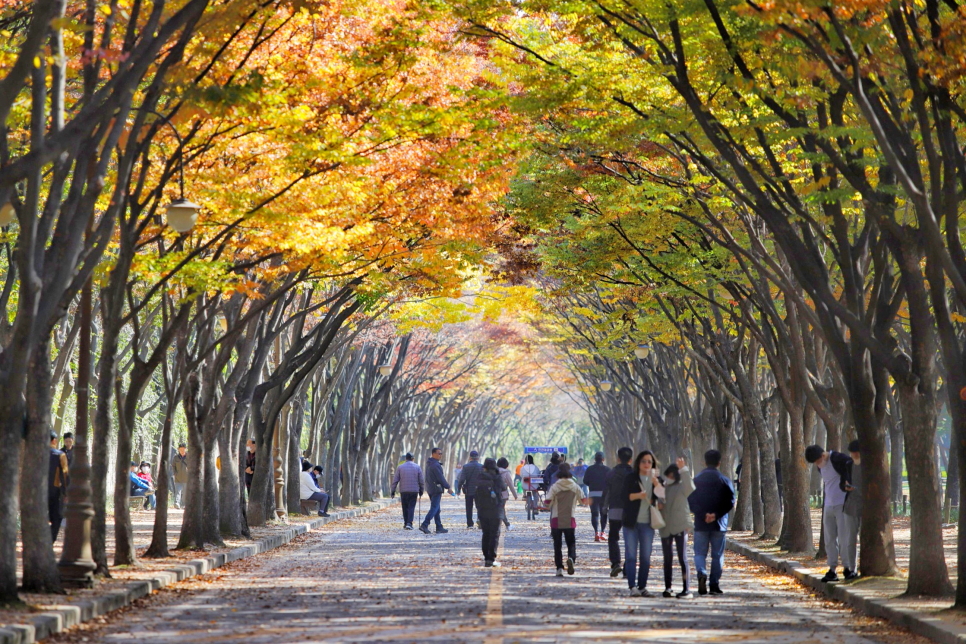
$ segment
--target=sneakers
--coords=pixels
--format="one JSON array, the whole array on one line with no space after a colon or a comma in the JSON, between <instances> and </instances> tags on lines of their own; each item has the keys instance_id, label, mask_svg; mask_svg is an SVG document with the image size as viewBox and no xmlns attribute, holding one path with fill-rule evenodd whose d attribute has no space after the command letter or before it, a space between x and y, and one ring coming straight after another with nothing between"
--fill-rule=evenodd
<instances>
[{"instance_id":1,"label":"sneakers","mask_svg":"<svg viewBox=\"0 0 966 644\"><path fill-rule=\"evenodd\" d=\"M599 532L595 532L595 539L594 537L595 542L599 542L601 541L600 534Z\"/></svg>"},{"instance_id":2,"label":"sneakers","mask_svg":"<svg viewBox=\"0 0 966 644\"><path fill-rule=\"evenodd\" d=\"M505 524L505 529L508 531L512 530L511 529L511 524Z\"/></svg>"},{"instance_id":3,"label":"sneakers","mask_svg":"<svg viewBox=\"0 0 966 644\"><path fill-rule=\"evenodd\" d=\"M613 579L620 575L622 571L622 567L616 564L612 564L610 575Z\"/></svg>"},{"instance_id":4,"label":"sneakers","mask_svg":"<svg viewBox=\"0 0 966 644\"><path fill-rule=\"evenodd\" d=\"M679 599L693 599L694 595L689 591L684 591L678 594L675 596Z\"/></svg>"},{"instance_id":5,"label":"sneakers","mask_svg":"<svg viewBox=\"0 0 966 644\"><path fill-rule=\"evenodd\" d=\"M646 598L651 598L655 596L647 590L645 589L640 589L640 596Z\"/></svg>"},{"instance_id":6,"label":"sneakers","mask_svg":"<svg viewBox=\"0 0 966 644\"><path fill-rule=\"evenodd\" d=\"M556 571L556 577L563 577L564 570L562 569L564 568L557 568Z\"/></svg>"},{"instance_id":7,"label":"sneakers","mask_svg":"<svg viewBox=\"0 0 966 644\"><path fill-rule=\"evenodd\" d=\"M324 517L328 517L332 516L328 513L326 512L321 512L320 511L319 516Z\"/></svg>"},{"instance_id":8,"label":"sneakers","mask_svg":"<svg viewBox=\"0 0 966 644\"><path fill-rule=\"evenodd\" d=\"M720 588L718 584L710 584L710 588L709 593L712 595L723 595L724 593L723 592Z\"/></svg>"},{"instance_id":9,"label":"sneakers","mask_svg":"<svg viewBox=\"0 0 966 644\"><path fill-rule=\"evenodd\" d=\"M674 596L674 595L673 591L669 588L664 591L663 590L662 596L665 598L670 598Z\"/></svg>"},{"instance_id":10,"label":"sneakers","mask_svg":"<svg viewBox=\"0 0 966 644\"><path fill-rule=\"evenodd\" d=\"M484 565L484 567L492 567L494 566L494 562L490 560L485 560Z\"/></svg>"},{"instance_id":11,"label":"sneakers","mask_svg":"<svg viewBox=\"0 0 966 644\"><path fill-rule=\"evenodd\" d=\"M427 534L431 534L431 533L427 526L423 525L420 525L419 530L424 533Z\"/></svg>"},{"instance_id":12,"label":"sneakers","mask_svg":"<svg viewBox=\"0 0 966 644\"><path fill-rule=\"evenodd\" d=\"M575 573L574 560L570 558L567 558L566 563L567 574L572 575Z\"/></svg>"},{"instance_id":13,"label":"sneakers","mask_svg":"<svg viewBox=\"0 0 966 644\"><path fill-rule=\"evenodd\" d=\"M835 568L830 568L821 581L825 583L839 581L839 578L836 573Z\"/></svg>"},{"instance_id":14,"label":"sneakers","mask_svg":"<svg viewBox=\"0 0 966 644\"><path fill-rule=\"evenodd\" d=\"M635 587L633 587L629 589L629 596L633 597L637 597L641 596L641 590Z\"/></svg>"},{"instance_id":15,"label":"sneakers","mask_svg":"<svg viewBox=\"0 0 966 644\"><path fill-rule=\"evenodd\" d=\"M491 563L491 567L499 568L501 566L500 562L496 561L494 561Z\"/></svg>"},{"instance_id":16,"label":"sneakers","mask_svg":"<svg viewBox=\"0 0 966 644\"><path fill-rule=\"evenodd\" d=\"M858 573L848 569L845 569L843 577L848 581L856 579L859 577Z\"/></svg>"},{"instance_id":17,"label":"sneakers","mask_svg":"<svg viewBox=\"0 0 966 644\"><path fill-rule=\"evenodd\" d=\"M698 573L697 577L698 579L698 594L702 596L708 594L707 587L707 576L702 573Z\"/></svg>"},{"instance_id":18,"label":"sneakers","mask_svg":"<svg viewBox=\"0 0 966 644\"><path fill-rule=\"evenodd\" d=\"M440 527L438 528L437 528L435 532L438 534L444 534L449 532L448 529L447 529Z\"/></svg>"},{"instance_id":19,"label":"sneakers","mask_svg":"<svg viewBox=\"0 0 966 644\"><path fill-rule=\"evenodd\" d=\"M406 530L413 530L413 526L410 524L405 524L403 529Z\"/></svg>"},{"instance_id":20,"label":"sneakers","mask_svg":"<svg viewBox=\"0 0 966 644\"><path fill-rule=\"evenodd\" d=\"M470 523L471 524L467 524L467 529L473 529L475 528L474 524Z\"/></svg>"}]
</instances>

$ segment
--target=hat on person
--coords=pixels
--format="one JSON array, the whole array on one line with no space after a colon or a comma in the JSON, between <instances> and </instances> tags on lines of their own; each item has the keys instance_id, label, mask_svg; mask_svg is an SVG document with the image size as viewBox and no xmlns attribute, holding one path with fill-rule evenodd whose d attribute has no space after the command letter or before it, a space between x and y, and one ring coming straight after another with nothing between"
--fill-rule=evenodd
<instances>
[{"instance_id":1,"label":"hat on person","mask_svg":"<svg viewBox=\"0 0 966 644\"><path fill-rule=\"evenodd\" d=\"M130 466L133 467L137 467L137 463L136 462L132 460L130 463Z\"/></svg>"},{"instance_id":2,"label":"hat on person","mask_svg":"<svg viewBox=\"0 0 966 644\"><path fill-rule=\"evenodd\" d=\"M412 461L414 457L413 456L411 453L407 452L404 457L407 461Z\"/></svg>"},{"instance_id":3,"label":"hat on person","mask_svg":"<svg viewBox=\"0 0 966 644\"><path fill-rule=\"evenodd\" d=\"M180 442L178 446L179 450L181 448L186 448L186 444L184 442Z\"/></svg>"},{"instance_id":4,"label":"hat on person","mask_svg":"<svg viewBox=\"0 0 966 644\"><path fill-rule=\"evenodd\" d=\"M472 450L469 455L471 459L472 458L477 458L480 456L479 455L478 451L474 450Z\"/></svg>"},{"instance_id":5,"label":"hat on person","mask_svg":"<svg viewBox=\"0 0 966 644\"><path fill-rule=\"evenodd\" d=\"M50 436L50 440L55 440L59 437L58 436L54 431L50 431L49 436Z\"/></svg>"},{"instance_id":6,"label":"hat on person","mask_svg":"<svg viewBox=\"0 0 966 644\"><path fill-rule=\"evenodd\" d=\"M603 462L604 458L604 456L603 452L599 451L597 452L596 452L594 456L595 462Z\"/></svg>"}]
</instances>

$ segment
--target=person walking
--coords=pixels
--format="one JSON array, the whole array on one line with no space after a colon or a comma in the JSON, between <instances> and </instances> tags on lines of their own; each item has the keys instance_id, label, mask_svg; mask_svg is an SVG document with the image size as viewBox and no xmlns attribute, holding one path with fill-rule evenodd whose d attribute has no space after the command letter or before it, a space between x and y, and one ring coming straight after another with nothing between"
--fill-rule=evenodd
<instances>
[{"instance_id":1,"label":"person walking","mask_svg":"<svg viewBox=\"0 0 966 644\"><path fill-rule=\"evenodd\" d=\"M583 490L590 500L591 518L595 542L600 542L606 539L603 530L606 526L608 518L607 509L603 502L604 491L606 486L606 480L610 470L604 463L604 453L597 451L594 456L594 464L587 468L583 478Z\"/></svg>"},{"instance_id":2,"label":"person walking","mask_svg":"<svg viewBox=\"0 0 966 644\"><path fill-rule=\"evenodd\" d=\"M631 596L654 597L646 588L648 579L655 531L651 524L651 506L664 497L663 481L658 475L658 462L654 454L647 449L639 453L635 461L632 473L625 478L622 494L623 505L622 514L622 522L625 545L625 564L624 569Z\"/></svg>"},{"instance_id":3,"label":"person walking","mask_svg":"<svg viewBox=\"0 0 966 644\"><path fill-rule=\"evenodd\" d=\"M699 595L712 594L719 595L723 594L719 584L723 569L726 531L728 524L728 515L734 507L735 495L731 480L724 476L719 470L721 455L717 450L708 450L704 456L706 468L694 480L695 490L688 498L689 506L694 518L694 561L698 579ZM706 564L709 548L711 556L711 569L709 578ZM710 580L710 591L707 585Z\"/></svg>"},{"instance_id":4,"label":"person walking","mask_svg":"<svg viewBox=\"0 0 966 644\"><path fill-rule=\"evenodd\" d=\"M507 458L501 457L497 462L497 466L506 488L502 493L501 498L501 514L503 523L508 531L512 528L506 513L506 505L511 494L516 501L518 497L515 487L513 476L509 469L509 462Z\"/></svg>"},{"instance_id":5,"label":"person walking","mask_svg":"<svg viewBox=\"0 0 966 644\"><path fill-rule=\"evenodd\" d=\"M300 500L308 500L317 501L319 505L318 517L326 517L330 516L327 512L329 501L329 495L324 492L316 483L311 473L312 465L309 461L303 460L301 464L301 472L299 476L300 486Z\"/></svg>"},{"instance_id":6,"label":"person walking","mask_svg":"<svg viewBox=\"0 0 966 644\"><path fill-rule=\"evenodd\" d=\"M693 597L689 587L689 570L687 556L688 531L691 525L691 516L687 498L696 489L684 458L679 458L665 470L665 500L663 508L664 527L660 531L664 563L665 590L662 596L673 597L672 584L674 561L674 551L676 547L678 560L682 572L683 590L675 596L680 599L689 599Z\"/></svg>"},{"instance_id":7,"label":"person walking","mask_svg":"<svg viewBox=\"0 0 966 644\"><path fill-rule=\"evenodd\" d=\"M851 565L844 570L844 580L851 580L858 577L857 558L857 538L860 525L862 502L862 483L861 446L859 440L854 440L849 443L848 449L852 462L850 469L850 482L846 484L847 495L843 507L843 512L845 516L846 536L844 540L844 550Z\"/></svg>"},{"instance_id":8,"label":"person walking","mask_svg":"<svg viewBox=\"0 0 966 644\"><path fill-rule=\"evenodd\" d=\"M477 477L474 498L482 534L481 544L485 567L500 567L496 559L502 519L502 507L501 502L506 489L506 484L496 461L492 458L486 458Z\"/></svg>"},{"instance_id":9,"label":"person walking","mask_svg":"<svg viewBox=\"0 0 966 644\"><path fill-rule=\"evenodd\" d=\"M456 495L464 494L465 498L466 521L468 529L474 527L473 511L474 509L474 499L478 480L483 468L479 461L479 454L475 449L469 453L470 460L465 463L456 480Z\"/></svg>"},{"instance_id":10,"label":"person walking","mask_svg":"<svg viewBox=\"0 0 966 644\"><path fill-rule=\"evenodd\" d=\"M251 484L253 479L256 462L256 445L254 439L248 439L246 445L246 457L245 480L246 490L250 493Z\"/></svg>"},{"instance_id":11,"label":"person walking","mask_svg":"<svg viewBox=\"0 0 966 644\"><path fill-rule=\"evenodd\" d=\"M533 455L528 453L525 457L526 464L522 467L520 472L523 489L526 501L527 520L535 520L540 511L537 505L537 501L538 493L542 479L541 470L534 463Z\"/></svg>"},{"instance_id":12,"label":"person walking","mask_svg":"<svg viewBox=\"0 0 966 644\"><path fill-rule=\"evenodd\" d=\"M180 443L172 460L172 467L174 482L174 505L175 509L182 509L184 506L184 492L188 479L188 464L185 443Z\"/></svg>"},{"instance_id":13,"label":"person walking","mask_svg":"<svg viewBox=\"0 0 966 644\"><path fill-rule=\"evenodd\" d=\"M557 471L557 481L550 487L545 503L549 505L551 533L554 547L554 560L557 577L563 577L564 563L562 552L563 541L566 541L568 552L566 563L567 574L571 575L575 574L576 551L576 542L575 533L576 525L575 512L577 504L583 502L585 498L580 487L573 478L572 471L569 464L561 463Z\"/></svg>"},{"instance_id":14,"label":"person walking","mask_svg":"<svg viewBox=\"0 0 966 644\"><path fill-rule=\"evenodd\" d=\"M846 500L849 468L853 463L848 455L835 451L825 451L820 445L811 445L805 449L806 462L816 465L823 479L824 491L823 523L827 560L829 570L821 581L826 582L839 581L836 571L840 555L844 569L848 571L854 570L854 562L849 561L848 554L845 547L845 539L848 533L844 511L844 504Z\"/></svg>"},{"instance_id":15,"label":"person walking","mask_svg":"<svg viewBox=\"0 0 966 644\"><path fill-rule=\"evenodd\" d=\"M446 480L441 463L442 453L441 448L435 447L431 449L431 455L427 462L425 479L426 487L430 500L430 508L419 528L424 534L430 534L428 527L431 521L435 521L437 534L449 532L443 526L440 516L441 510L441 498L444 490L451 490L450 484Z\"/></svg>"},{"instance_id":16,"label":"person walking","mask_svg":"<svg viewBox=\"0 0 966 644\"><path fill-rule=\"evenodd\" d=\"M560 454L555 451L551 453L551 455L549 463L543 472L543 480L548 488L556 482L556 477L561 459Z\"/></svg>"},{"instance_id":17,"label":"person walking","mask_svg":"<svg viewBox=\"0 0 966 644\"><path fill-rule=\"evenodd\" d=\"M572 472L574 480L581 489L585 497L589 497L589 492L584 479L588 467L581 458L577 461L576 465L572 467Z\"/></svg>"},{"instance_id":18,"label":"person walking","mask_svg":"<svg viewBox=\"0 0 966 644\"><path fill-rule=\"evenodd\" d=\"M606 511L608 523L608 553L611 566L610 577L615 578L623 573L624 568L621 561L620 538L622 533L623 493L624 482L628 475L634 473L630 463L633 453L631 449L625 446L617 451L618 464L608 472L605 482L604 495L600 504Z\"/></svg>"},{"instance_id":19,"label":"person walking","mask_svg":"<svg viewBox=\"0 0 966 644\"><path fill-rule=\"evenodd\" d=\"M413 529L414 514L418 498L423 494L425 484L422 469L414 462L412 453L406 453L404 462L397 467L391 486L391 499L395 496L398 486L400 494L404 523L404 529L409 530Z\"/></svg>"},{"instance_id":20,"label":"person walking","mask_svg":"<svg viewBox=\"0 0 966 644\"><path fill-rule=\"evenodd\" d=\"M63 518L63 498L66 490L69 467L67 455L61 450L57 449L57 434L50 431L50 447L48 477L48 515L51 531L52 543L56 542Z\"/></svg>"}]
</instances>

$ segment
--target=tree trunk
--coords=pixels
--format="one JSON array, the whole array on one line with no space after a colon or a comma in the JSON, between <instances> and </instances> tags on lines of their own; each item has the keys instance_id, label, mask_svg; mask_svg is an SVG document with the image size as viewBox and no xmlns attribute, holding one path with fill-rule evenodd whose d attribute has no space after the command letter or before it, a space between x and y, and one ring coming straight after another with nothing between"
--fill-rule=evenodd
<instances>
[{"instance_id":1,"label":"tree trunk","mask_svg":"<svg viewBox=\"0 0 966 644\"><path fill-rule=\"evenodd\" d=\"M812 556L815 552L809 500L809 477L808 466L804 459L805 443L805 423L804 410L800 409L789 414L790 426L790 458L781 460L784 500L785 522L788 527L786 549L807 556Z\"/></svg>"},{"instance_id":2,"label":"tree trunk","mask_svg":"<svg viewBox=\"0 0 966 644\"><path fill-rule=\"evenodd\" d=\"M185 497L183 521L177 549L200 549L204 547L205 540L204 527L204 497L205 491L203 458L204 444L198 416L198 397L200 389L200 380L197 373L190 373L183 396L183 403L187 424L188 481L185 488Z\"/></svg>"},{"instance_id":3,"label":"tree trunk","mask_svg":"<svg viewBox=\"0 0 966 644\"><path fill-rule=\"evenodd\" d=\"M753 523L753 531L756 536L763 536L765 529L765 523L761 489L760 466L758 439L757 434L752 431L750 427L746 427L745 432L750 440L751 450L751 458L749 459L748 476L748 483L752 490L751 494Z\"/></svg>"},{"instance_id":4,"label":"tree trunk","mask_svg":"<svg viewBox=\"0 0 966 644\"><path fill-rule=\"evenodd\" d=\"M143 556L147 558L165 558L170 556L167 539L168 523L168 510L170 467L172 419L173 411L176 406L176 401L168 400L165 404L165 415L163 421L158 474L156 489L156 499L157 503L153 527L152 540Z\"/></svg>"},{"instance_id":5,"label":"tree trunk","mask_svg":"<svg viewBox=\"0 0 966 644\"><path fill-rule=\"evenodd\" d=\"M745 531L753 529L752 518L752 503L751 496L755 490L750 484L751 480L751 463L752 459L751 442L749 438L749 434L746 429L742 442L742 462L741 483L738 492L738 498L734 512L734 519L731 529L738 531Z\"/></svg>"}]
</instances>

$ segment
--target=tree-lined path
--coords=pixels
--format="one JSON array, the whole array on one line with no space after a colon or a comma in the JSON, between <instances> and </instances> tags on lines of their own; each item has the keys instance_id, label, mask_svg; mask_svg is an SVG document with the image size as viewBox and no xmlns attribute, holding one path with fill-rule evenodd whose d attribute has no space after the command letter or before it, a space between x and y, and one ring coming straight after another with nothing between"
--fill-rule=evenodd
<instances>
[{"instance_id":1,"label":"tree-lined path","mask_svg":"<svg viewBox=\"0 0 966 644\"><path fill-rule=\"evenodd\" d=\"M811 595L784 579L729 553L723 586L727 595L690 600L624 597L624 582L607 576L605 544L593 544L586 511L580 515L577 573L572 577L554 578L547 521L525 522L522 503L509 503L513 529L504 534L502 568L485 569L480 562L479 532L462 526L462 501L446 500L442 507L449 534L428 535L400 530L398 507L331 525L254 560L238 562L203 578L159 593L108 619L106 625L86 626L51 641L120 643L129 641L179 643L244 641L250 644L315 641L336 642L590 642L647 641L655 643L711 642L912 644L920 640ZM659 562L656 557L652 571L651 589L661 589Z\"/></svg>"}]
</instances>

